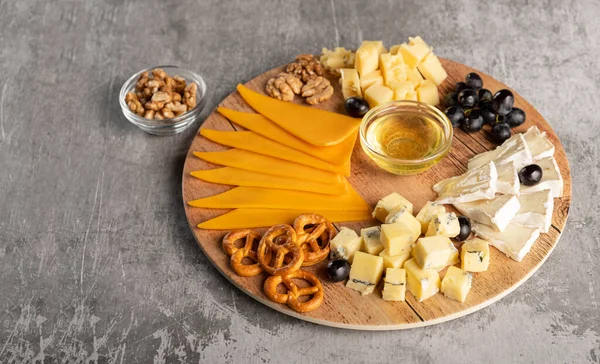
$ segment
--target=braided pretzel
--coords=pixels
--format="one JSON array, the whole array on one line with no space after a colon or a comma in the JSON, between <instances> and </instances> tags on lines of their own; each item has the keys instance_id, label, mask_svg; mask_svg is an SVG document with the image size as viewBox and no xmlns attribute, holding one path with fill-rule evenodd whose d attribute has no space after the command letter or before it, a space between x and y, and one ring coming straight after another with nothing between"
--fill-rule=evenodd
<instances>
[{"instance_id":1,"label":"braided pretzel","mask_svg":"<svg viewBox=\"0 0 600 364\"><path fill-rule=\"evenodd\" d=\"M253 248L255 242L259 242L261 235L257 232L250 229L244 229L228 233L223 239L222 245L224 250L230 257L230 263L231 267L238 275L246 277L256 276L263 271L257 259L256 252ZM245 239L244 245L240 248L235 247L235 241ZM242 264L243 258L248 258L255 262L254 264Z\"/></svg>"},{"instance_id":2,"label":"braided pretzel","mask_svg":"<svg viewBox=\"0 0 600 364\"><path fill-rule=\"evenodd\" d=\"M318 278L313 274L307 271L302 270L298 270L290 274L281 276L271 276L267 278L264 284L264 292L269 299L275 302L288 305L289 307L298 312L309 312L319 307L323 301L324 293L322 285ZM312 286L300 288L293 281L294 278L307 280ZM282 283L287 287L287 293L277 293L277 287ZM300 296L313 296L308 301L304 302L297 301Z\"/></svg>"},{"instance_id":3,"label":"braided pretzel","mask_svg":"<svg viewBox=\"0 0 600 364\"><path fill-rule=\"evenodd\" d=\"M304 259L303 266L310 266L319 263L328 257L330 250L329 244L330 240L334 238L337 233L336 229L331 222L322 216L317 214L304 214L297 217L294 222L293 226L298 238L298 243L301 247L304 253Z\"/></svg>"},{"instance_id":4,"label":"braided pretzel","mask_svg":"<svg viewBox=\"0 0 600 364\"><path fill-rule=\"evenodd\" d=\"M259 244L257 251L258 262L265 271L270 274L279 276L289 274L299 269L304 259L304 253L296 243L296 234L293 228L288 225L280 224L282 225L276 225L268 229L263 236ZM286 257L292 257L284 261Z\"/></svg>"}]
</instances>

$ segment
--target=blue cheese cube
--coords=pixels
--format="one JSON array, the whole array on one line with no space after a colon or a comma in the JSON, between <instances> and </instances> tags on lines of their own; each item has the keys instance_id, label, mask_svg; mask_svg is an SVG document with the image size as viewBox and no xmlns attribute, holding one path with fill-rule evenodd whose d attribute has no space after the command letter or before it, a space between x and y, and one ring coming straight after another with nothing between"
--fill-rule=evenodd
<instances>
[{"instance_id":1,"label":"blue cheese cube","mask_svg":"<svg viewBox=\"0 0 600 364\"><path fill-rule=\"evenodd\" d=\"M422 269L442 269L458 258L458 252L449 238L441 236L436 236L432 237L419 238L413 250L413 255L415 260Z\"/></svg>"},{"instance_id":2,"label":"blue cheese cube","mask_svg":"<svg viewBox=\"0 0 600 364\"><path fill-rule=\"evenodd\" d=\"M376 206L373 212L372 216L380 221L385 223L385 219L389 214L391 210L400 206L405 206L408 212L411 214L413 213L413 204L401 195L397 193L393 193L387 196L386 196L379 201Z\"/></svg>"},{"instance_id":3,"label":"blue cheese cube","mask_svg":"<svg viewBox=\"0 0 600 364\"><path fill-rule=\"evenodd\" d=\"M426 234L427 237L432 236L441 236L453 238L460 234L460 224L458 219L454 211L449 213L445 213L434 216L430 222Z\"/></svg>"},{"instance_id":4,"label":"blue cheese cube","mask_svg":"<svg viewBox=\"0 0 600 364\"><path fill-rule=\"evenodd\" d=\"M384 250L378 255L384 259L384 268L402 268L405 262L411 258L411 251L409 250L400 254L396 255L390 255L387 250Z\"/></svg>"},{"instance_id":5,"label":"blue cheese cube","mask_svg":"<svg viewBox=\"0 0 600 364\"><path fill-rule=\"evenodd\" d=\"M419 302L423 301L439 292L440 286L440 280L439 273L433 269L421 269L415 259L409 259L404 265L404 269L406 270L407 278L407 285L408 289Z\"/></svg>"},{"instance_id":6,"label":"blue cheese cube","mask_svg":"<svg viewBox=\"0 0 600 364\"><path fill-rule=\"evenodd\" d=\"M441 283L441 292L448 298L461 302L465 302L467 296L471 288L472 282L472 274L464 271L457 267L451 266L447 271Z\"/></svg>"},{"instance_id":7,"label":"blue cheese cube","mask_svg":"<svg viewBox=\"0 0 600 364\"><path fill-rule=\"evenodd\" d=\"M414 238L413 243L418 238L421 233L421 226L419 221L409 212L408 208L404 205L400 205L391 210L385 219L385 224L395 224L403 226L404 229L411 232Z\"/></svg>"},{"instance_id":8,"label":"blue cheese cube","mask_svg":"<svg viewBox=\"0 0 600 364\"><path fill-rule=\"evenodd\" d=\"M488 242L478 238L474 238L464 242L461 248L461 268L466 271L473 272L480 272L487 271L490 261L490 251Z\"/></svg>"},{"instance_id":9,"label":"blue cheese cube","mask_svg":"<svg viewBox=\"0 0 600 364\"><path fill-rule=\"evenodd\" d=\"M424 234L426 233L429 226L430 221L437 215L445 213L446 211L444 206L431 201L428 201L422 208L416 216L416 219L420 222L421 226L421 233Z\"/></svg>"},{"instance_id":10,"label":"blue cheese cube","mask_svg":"<svg viewBox=\"0 0 600 364\"><path fill-rule=\"evenodd\" d=\"M405 301L406 283L406 271L403 269L387 268L384 283L384 287L382 293L382 299L389 301Z\"/></svg>"},{"instance_id":11,"label":"blue cheese cube","mask_svg":"<svg viewBox=\"0 0 600 364\"><path fill-rule=\"evenodd\" d=\"M361 247L361 238L354 230L344 227L342 227L338 234L330 242L330 248L331 250L330 257L332 260L341 259L345 259L352 263L354 255Z\"/></svg>"},{"instance_id":12,"label":"blue cheese cube","mask_svg":"<svg viewBox=\"0 0 600 364\"><path fill-rule=\"evenodd\" d=\"M381 241L381 226L375 226L369 228L361 229L361 235L362 245L361 250L369 254L376 255L383 251L384 247Z\"/></svg>"},{"instance_id":13,"label":"blue cheese cube","mask_svg":"<svg viewBox=\"0 0 600 364\"><path fill-rule=\"evenodd\" d=\"M388 251L390 255L396 255L408 252L412 249L412 245L419 236L408 230L407 230L405 226L400 224L383 224L381 227L381 242L384 248Z\"/></svg>"},{"instance_id":14,"label":"blue cheese cube","mask_svg":"<svg viewBox=\"0 0 600 364\"><path fill-rule=\"evenodd\" d=\"M380 280L383 273L383 258L365 253L360 251L355 253L348 280L346 287L353 289L359 292L363 295L371 294Z\"/></svg>"}]
</instances>

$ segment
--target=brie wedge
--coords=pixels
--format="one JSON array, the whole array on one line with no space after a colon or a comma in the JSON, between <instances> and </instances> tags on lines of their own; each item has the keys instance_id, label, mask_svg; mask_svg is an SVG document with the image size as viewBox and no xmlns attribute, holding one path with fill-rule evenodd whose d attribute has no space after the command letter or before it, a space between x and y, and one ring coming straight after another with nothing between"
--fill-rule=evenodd
<instances>
[{"instance_id":1,"label":"brie wedge","mask_svg":"<svg viewBox=\"0 0 600 364\"><path fill-rule=\"evenodd\" d=\"M490 226L499 231L504 231L507 226L519 211L521 206L518 198L513 195L503 195L490 200L482 200L465 203L455 203L454 205L457 210L470 219L476 222Z\"/></svg>"},{"instance_id":2,"label":"brie wedge","mask_svg":"<svg viewBox=\"0 0 600 364\"><path fill-rule=\"evenodd\" d=\"M489 226L474 222L471 227L477 236L487 240L495 247L503 253L515 261L520 262L530 250L533 244L539 236L540 232L539 228L528 227L512 223L507 226L504 232L500 232Z\"/></svg>"},{"instance_id":3,"label":"brie wedge","mask_svg":"<svg viewBox=\"0 0 600 364\"><path fill-rule=\"evenodd\" d=\"M492 161L479 167L468 171L462 175L446 179L439 182L433 186L434 191L438 193L438 198L435 202L439 204L452 204L494 198L496 191L498 176L496 168Z\"/></svg>"},{"instance_id":4,"label":"brie wedge","mask_svg":"<svg viewBox=\"0 0 600 364\"><path fill-rule=\"evenodd\" d=\"M510 162L499 166L497 166L498 177L497 186L497 193L500 194L514 195L518 195L520 190L520 182L518 176L518 171L515 167L514 162Z\"/></svg>"},{"instance_id":5,"label":"brie wedge","mask_svg":"<svg viewBox=\"0 0 600 364\"><path fill-rule=\"evenodd\" d=\"M542 232L546 233L548 232L552 222L552 215L554 206L552 194L550 190L543 190L527 194L523 194L518 197L520 208L518 212L511 222L526 226L540 228Z\"/></svg>"},{"instance_id":6,"label":"brie wedge","mask_svg":"<svg viewBox=\"0 0 600 364\"><path fill-rule=\"evenodd\" d=\"M498 166L511 162L514 162L516 168L519 169L532 163L532 156L523 134L519 133L514 135L507 140L500 146L493 150L479 154L471 158L468 162L468 169L471 170L486 164L490 162L494 162Z\"/></svg>"},{"instance_id":7,"label":"brie wedge","mask_svg":"<svg viewBox=\"0 0 600 364\"><path fill-rule=\"evenodd\" d=\"M529 148L534 161L545 158L554 156L555 147L548 139L545 132L541 132L536 126L531 126L523 135Z\"/></svg>"},{"instance_id":8,"label":"brie wedge","mask_svg":"<svg viewBox=\"0 0 600 364\"><path fill-rule=\"evenodd\" d=\"M526 186L522 185L520 189L520 193L527 194L532 192L550 189L554 198L562 197L563 193L563 180L557 163L553 156L536 161L535 164L539 165L543 172L542 179L536 185L530 186Z\"/></svg>"}]
</instances>

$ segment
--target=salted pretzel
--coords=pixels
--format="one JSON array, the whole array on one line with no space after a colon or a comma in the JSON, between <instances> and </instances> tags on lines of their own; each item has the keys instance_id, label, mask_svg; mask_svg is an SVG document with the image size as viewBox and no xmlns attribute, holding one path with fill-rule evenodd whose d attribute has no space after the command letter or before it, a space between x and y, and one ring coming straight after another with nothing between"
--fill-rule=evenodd
<instances>
[{"instance_id":1,"label":"salted pretzel","mask_svg":"<svg viewBox=\"0 0 600 364\"><path fill-rule=\"evenodd\" d=\"M244 229L242 230L234 231L227 234L223 239L222 245L223 249L230 257L230 263L231 267L238 275L246 277L256 276L262 272L263 270L259 263L253 246L260 241L261 235L256 231L249 229ZM235 242L244 239L245 241L244 245L239 248L235 246ZM243 264L243 258L248 258L256 263L251 264Z\"/></svg>"},{"instance_id":2,"label":"salted pretzel","mask_svg":"<svg viewBox=\"0 0 600 364\"><path fill-rule=\"evenodd\" d=\"M293 226L297 236L297 241L304 253L304 259L303 266L310 266L318 263L327 258L330 252L329 241L334 238L337 232L332 223L323 216L316 214L304 214L297 217L294 222Z\"/></svg>"},{"instance_id":3,"label":"salted pretzel","mask_svg":"<svg viewBox=\"0 0 600 364\"><path fill-rule=\"evenodd\" d=\"M324 293L322 285L319 279L313 274L307 271L302 270L298 270L287 275L279 276L271 276L267 278L264 284L264 291L267 297L271 300L278 303L287 304L289 307L298 312L309 312L319 307L323 301ZM310 282L312 286L299 288L293 281L293 279L302 279ZM282 283L287 287L287 293L277 293L277 287ZM313 296L307 301L303 302L297 301L300 296Z\"/></svg>"},{"instance_id":4,"label":"salted pretzel","mask_svg":"<svg viewBox=\"0 0 600 364\"><path fill-rule=\"evenodd\" d=\"M304 257L303 251L296 242L297 238L295 231L291 226L283 224L273 226L266 231L260 242L257 251L257 255L258 261L262 268L269 274L278 276L290 274L298 270L302 264Z\"/></svg>"}]
</instances>

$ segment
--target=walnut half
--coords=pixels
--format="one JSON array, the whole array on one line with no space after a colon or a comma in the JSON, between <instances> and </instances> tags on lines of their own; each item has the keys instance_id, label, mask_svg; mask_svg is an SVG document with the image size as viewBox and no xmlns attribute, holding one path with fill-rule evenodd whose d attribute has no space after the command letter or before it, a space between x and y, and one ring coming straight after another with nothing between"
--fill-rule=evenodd
<instances>
[{"instance_id":1,"label":"walnut half","mask_svg":"<svg viewBox=\"0 0 600 364\"><path fill-rule=\"evenodd\" d=\"M295 61L289 64L286 68L286 72L291 74L300 79L305 83L312 79L323 75L324 69L321 63L311 54L301 54L296 57Z\"/></svg>"},{"instance_id":2,"label":"walnut half","mask_svg":"<svg viewBox=\"0 0 600 364\"><path fill-rule=\"evenodd\" d=\"M265 89L266 93L270 96L277 99L285 101L292 101L295 94L300 94L303 84L300 80L289 74L285 73L281 73L276 77L268 80Z\"/></svg>"},{"instance_id":3,"label":"walnut half","mask_svg":"<svg viewBox=\"0 0 600 364\"><path fill-rule=\"evenodd\" d=\"M329 81L329 80L321 76L318 77L307 82L302 88L302 96L306 98L306 102L311 105L315 105L323 102L329 99L333 94L334 90Z\"/></svg>"}]
</instances>

